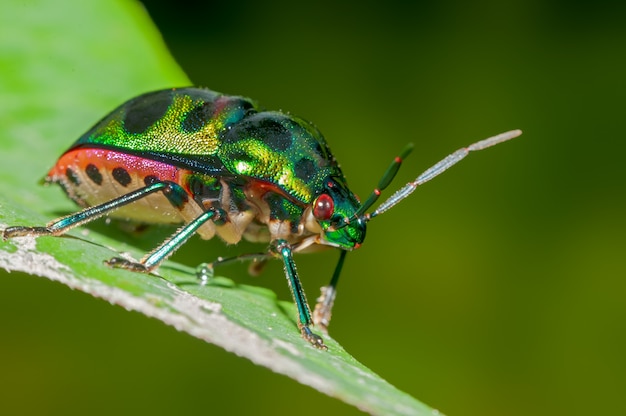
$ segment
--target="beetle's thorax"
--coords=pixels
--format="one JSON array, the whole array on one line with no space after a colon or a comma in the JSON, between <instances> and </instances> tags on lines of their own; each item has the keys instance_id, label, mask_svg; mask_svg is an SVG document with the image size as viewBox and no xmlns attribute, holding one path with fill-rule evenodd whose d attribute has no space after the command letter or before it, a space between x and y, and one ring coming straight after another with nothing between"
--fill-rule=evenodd
<instances>
[{"instance_id":1,"label":"beetle's thorax","mask_svg":"<svg viewBox=\"0 0 626 416\"><path fill-rule=\"evenodd\" d=\"M210 177L201 178L195 174L187 181L191 183L189 190L193 195L193 199L204 209L215 208L222 214L221 218L209 224L205 224L204 229L199 231L204 238L211 238L215 233L228 243L235 244L243 238L252 242L268 242L278 239L283 239L294 245L298 245L307 239L309 245L318 241L317 237L322 230L313 217L309 206L285 195L277 187L262 181L240 181L236 178L221 178L217 180ZM197 181L203 181L201 186Z\"/></svg>"}]
</instances>

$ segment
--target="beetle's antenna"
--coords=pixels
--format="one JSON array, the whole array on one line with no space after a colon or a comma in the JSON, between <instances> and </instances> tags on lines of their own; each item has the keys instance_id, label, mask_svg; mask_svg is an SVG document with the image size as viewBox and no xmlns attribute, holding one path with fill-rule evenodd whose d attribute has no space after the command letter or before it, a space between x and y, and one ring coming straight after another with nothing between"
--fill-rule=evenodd
<instances>
[{"instance_id":1,"label":"beetle's antenna","mask_svg":"<svg viewBox=\"0 0 626 416\"><path fill-rule=\"evenodd\" d=\"M472 151L476 151L484 149L514 138L522 134L522 130L512 130L480 141L458 150L440 161L425 171L414 180L416 181L410 182L400 189L385 201L374 211L368 214L362 214L365 210L361 208L358 212L358 216L363 216L364 221L368 221L372 218L379 215L388 210L410 195L419 186L439 175L466 157ZM390 180L386 181L384 176L381 182L387 185ZM377 194L370 205L376 200ZM379 190L375 190L373 194L374 195ZM387 170L389 172L394 165ZM371 196L366 202L370 202ZM399 169L399 162L397 166Z\"/></svg>"},{"instance_id":2,"label":"beetle's antenna","mask_svg":"<svg viewBox=\"0 0 626 416\"><path fill-rule=\"evenodd\" d=\"M367 199L356 212L351 219L357 218L361 216L374 204L381 194L382 191L388 187L396 175L403 161L413 150L413 144L409 142L399 155L396 157L384 173L377 187L372 192Z\"/></svg>"}]
</instances>

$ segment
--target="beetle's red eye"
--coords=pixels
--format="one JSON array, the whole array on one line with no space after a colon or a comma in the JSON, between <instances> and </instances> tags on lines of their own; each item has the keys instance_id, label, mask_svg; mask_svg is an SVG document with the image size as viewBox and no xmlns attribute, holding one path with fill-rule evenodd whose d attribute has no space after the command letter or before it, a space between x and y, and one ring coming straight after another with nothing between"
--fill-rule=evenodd
<instances>
[{"instance_id":1,"label":"beetle's red eye","mask_svg":"<svg viewBox=\"0 0 626 416\"><path fill-rule=\"evenodd\" d=\"M313 214L316 219L321 220L329 220L334 212L334 203L332 198L327 194L321 194L314 202Z\"/></svg>"}]
</instances>

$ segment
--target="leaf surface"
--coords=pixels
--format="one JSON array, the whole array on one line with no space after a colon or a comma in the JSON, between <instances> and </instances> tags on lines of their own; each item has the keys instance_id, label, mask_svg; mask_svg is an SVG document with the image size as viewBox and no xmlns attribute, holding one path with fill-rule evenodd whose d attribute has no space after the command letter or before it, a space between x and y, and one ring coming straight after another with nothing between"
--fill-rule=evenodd
<instances>
[{"instance_id":1,"label":"leaf surface","mask_svg":"<svg viewBox=\"0 0 626 416\"><path fill-rule=\"evenodd\" d=\"M60 215L75 211L75 207L58 189L38 187L37 183L58 156L83 132L120 103L141 93L167 87L188 85L189 81L169 55L157 31L139 4L127 1L60 1L42 2L34 7L15 1L4 2L0 9L0 136L2 146L0 173L0 229L10 225L42 225ZM37 239L25 237L0 242L0 267L8 271L20 271L54 280L128 309L137 311L234 353L373 414L424 415L436 412L392 386L357 361L329 336L325 337L329 351L319 351L301 339L295 320L295 307L289 302L279 302L270 290L238 284L229 278L217 277L207 286L198 285L193 268L167 261L159 271L160 277L107 268L103 261L122 252L131 252L137 259L146 249L136 246L114 227L96 225L75 230L62 238L46 237Z\"/></svg>"}]
</instances>

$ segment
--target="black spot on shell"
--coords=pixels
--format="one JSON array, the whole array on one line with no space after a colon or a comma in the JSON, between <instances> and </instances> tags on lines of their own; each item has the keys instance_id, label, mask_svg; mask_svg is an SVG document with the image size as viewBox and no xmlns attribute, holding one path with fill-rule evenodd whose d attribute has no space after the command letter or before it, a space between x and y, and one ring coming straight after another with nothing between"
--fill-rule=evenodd
<instances>
[{"instance_id":1,"label":"black spot on shell","mask_svg":"<svg viewBox=\"0 0 626 416\"><path fill-rule=\"evenodd\" d=\"M88 164L85 170L85 172L87 175L95 184L100 185L102 184L103 178L98 168L93 164Z\"/></svg>"},{"instance_id":2,"label":"black spot on shell","mask_svg":"<svg viewBox=\"0 0 626 416\"><path fill-rule=\"evenodd\" d=\"M117 167L113 169L112 174L113 178L121 185L125 187L131 182L131 178L129 174L126 169L119 167Z\"/></svg>"},{"instance_id":3,"label":"black spot on shell","mask_svg":"<svg viewBox=\"0 0 626 416\"><path fill-rule=\"evenodd\" d=\"M139 134L144 132L151 126L164 116L172 102L172 94L170 93L151 94L139 97L126 104L124 120L124 127L127 132L133 134Z\"/></svg>"},{"instance_id":4,"label":"black spot on shell","mask_svg":"<svg viewBox=\"0 0 626 416\"><path fill-rule=\"evenodd\" d=\"M293 137L290 131L277 121L269 119L262 121L259 126L262 132L264 132L265 137L264 141L273 149L277 151L285 151L293 144Z\"/></svg>"},{"instance_id":5,"label":"black spot on shell","mask_svg":"<svg viewBox=\"0 0 626 416\"><path fill-rule=\"evenodd\" d=\"M211 120L215 109L213 103L210 102L206 102L194 108L188 112L182 122L181 127L184 132L188 133L192 133L200 131L204 127L207 122Z\"/></svg>"},{"instance_id":6,"label":"black spot on shell","mask_svg":"<svg viewBox=\"0 0 626 416\"><path fill-rule=\"evenodd\" d=\"M316 173L316 168L314 162L310 159L306 158L302 158L296 162L294 168L294 172L296 177L303 180L304 182L308 182Z\"/></svg>"},{"instance_id":7,"label":"black spot on shell","mask_svg":"<svg viewBox=\"0 0 626 416\"><path fill-rule=\"evenodd\" d=\"M75 185L80 185L80 179L72 169L68 167L69 168L66 168L65 174L69 181L70 182Z\"/></svg>"},{"instance_id":8,"label":"black spot on shell","mask_svg":"<svg viewBox=\"0 0 626 416\"><path fill-rule=\"evenodd\" d=\"M290 122L285 115L272 113L257 113L235 124L232 129L223 138L224 143L229 144L238 142L239 140L252 138L264 143L271 149L275 151L285 151L292 146L294 138L289 129L284 126L282 122L286 123Z\"/></svg>"}]
</instances>

